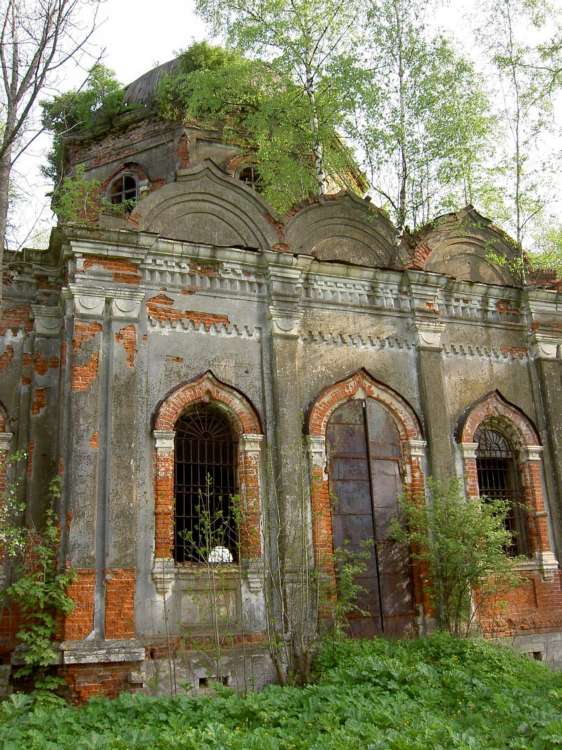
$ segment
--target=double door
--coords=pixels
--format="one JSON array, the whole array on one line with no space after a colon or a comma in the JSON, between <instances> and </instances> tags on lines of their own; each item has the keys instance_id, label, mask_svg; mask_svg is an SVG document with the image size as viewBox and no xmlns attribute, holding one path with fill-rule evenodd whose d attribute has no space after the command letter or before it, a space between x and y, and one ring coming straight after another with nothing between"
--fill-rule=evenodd
<instances>
[{"instance_id":1,"label":"double door","mask_svg":"<svg viewBox=\"0 0 562 750\"><path fill-rule=\"evenodd\" d=\"M366 399L346 402L336 410L329 421L327 436L330 488L333 506L333 540L335 548L347 547L351 552L365 551L368 556L363 570L355 582L361 586L357 602L358 611L352 612L349 617L350 633L356 637L370 637L376 635L402 635L411 631L414 620L414 604L410 555L408 549L391 539L391 522L398 514L402 482L400 472L400 442L398 430L389 412L377 401Z\"/></svg>"}]
</instances>

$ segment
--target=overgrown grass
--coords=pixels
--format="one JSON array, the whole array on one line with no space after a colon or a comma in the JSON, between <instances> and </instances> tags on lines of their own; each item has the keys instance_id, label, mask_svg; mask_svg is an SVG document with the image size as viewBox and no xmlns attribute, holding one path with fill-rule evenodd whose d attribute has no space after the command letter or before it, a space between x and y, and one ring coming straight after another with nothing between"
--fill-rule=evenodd
<instances>
[{"instance_id":1,"label":"overgrown grass","mask_svg":"<svg viewBox=\"0 0 562 750\"><path fill-rule=\"evenodd\" d=\"M243 698L223 689L215 699L180 697L167 699L125 695L114 701L96 699L79 709L64 705L42 705L28 696L15 695L0 706L0 747L4 750L67 750L204 750L348 750L475 750L544 750L562 747L562 675L505 649L480 641L460 641L441 634L415 641L389 642L382 640L346 642L325 648L318 662L319 681L305 688L282 688L275 686Z\"/></svg>"}]
</instances>

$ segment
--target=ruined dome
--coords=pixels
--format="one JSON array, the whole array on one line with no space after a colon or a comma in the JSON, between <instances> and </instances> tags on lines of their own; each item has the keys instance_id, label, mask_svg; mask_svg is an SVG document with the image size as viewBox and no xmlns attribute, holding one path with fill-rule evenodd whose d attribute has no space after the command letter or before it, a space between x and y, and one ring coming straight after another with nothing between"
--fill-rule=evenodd
<instances>
[{"instance_id":1,"label":"ruined dome","mask_svg":"<svg viewBox=\"0 0 562 750\"><path fill-rule=\"evenodd\" d=\"M164 77L177 71L181 63L181 58L177 57L151 69L143 74L125 87L125 102L129 105L133 104L142 105L148 105L152 103L155 97L156 91L160 82Z\"/></svg>"}]
</instances>

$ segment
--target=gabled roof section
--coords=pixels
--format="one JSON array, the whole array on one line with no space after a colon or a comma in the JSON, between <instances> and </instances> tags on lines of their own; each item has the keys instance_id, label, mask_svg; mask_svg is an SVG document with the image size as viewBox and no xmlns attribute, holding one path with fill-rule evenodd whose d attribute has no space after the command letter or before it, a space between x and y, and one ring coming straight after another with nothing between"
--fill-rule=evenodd
<instances>
[{"instance_id":1,"label":"gabled roof section","mask_svg":"<svg viewBox=\"0 0 562 750\"><path fill-rule=\"evenodd\" d=\"M322 261L337 261L366 266L375 266L389 268L398 266L397 260L398 248L396 230L384 212L367 201L359 198L351 193L343 191L335 195L327 195L293 210L286 219L286 236L288 244L294 252L311 255Z\"/></svg>"},{"instance_id":2,"label":"gabled roof section","mask_svg":"<svg viewBox=\"0 0 562 750\"><path fill-rule=\"evenodd\" d=\"M517 247L510 237L470 205L459 211L438 217L408 240L411 256L410 267L434 272L450 276L460 280L488 283L518 285L517 281L510 269L497 264L493 258L494 253L511 261L518 257Z\"/></svg>"},{"instance_id":3,"label":"gabled roof section","mask_svg":"<svg viewBox=\"0 0 562 750\"><path fill-rule=\"evenodd\" d=\"M240 181L231 177L210 160L205 160L186 170L179 170L176 183L168 184L141 201L129 217L129 225L139 230L155 233L167 238L195 243L263 250L270 249L283 240L282 231L273 212L257 193Z\"/></svg>"}]
</instances>

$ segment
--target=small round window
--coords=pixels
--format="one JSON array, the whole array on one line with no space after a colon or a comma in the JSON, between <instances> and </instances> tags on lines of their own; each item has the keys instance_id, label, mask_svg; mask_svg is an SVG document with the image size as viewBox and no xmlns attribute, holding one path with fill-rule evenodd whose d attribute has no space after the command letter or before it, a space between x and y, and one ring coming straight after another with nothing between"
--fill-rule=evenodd
<instances>
[{"instance_id":1,"label":"small round window","mask_svg":"<svg viewBox=\"0 0 562 750\"><path fill-rule=\"evenodd\" d=\"M238 178L243 182L253 189L259 192L261 191L261 176L257 168L253 165L249 165L242 168L238 174Z\"/></svg>"},{"instance_id":2,"label":"small round window","mask_svg":"<svg viewBox=\"0 0 562 750\"><path fill-rule=\"evenodd\" d=\"M110 200L113 205L125 204L130 207L138 200L138 186L136 178L129 174L124 174L117 177L112 183L110 189Z\"/></svg>"}]
</instances>

